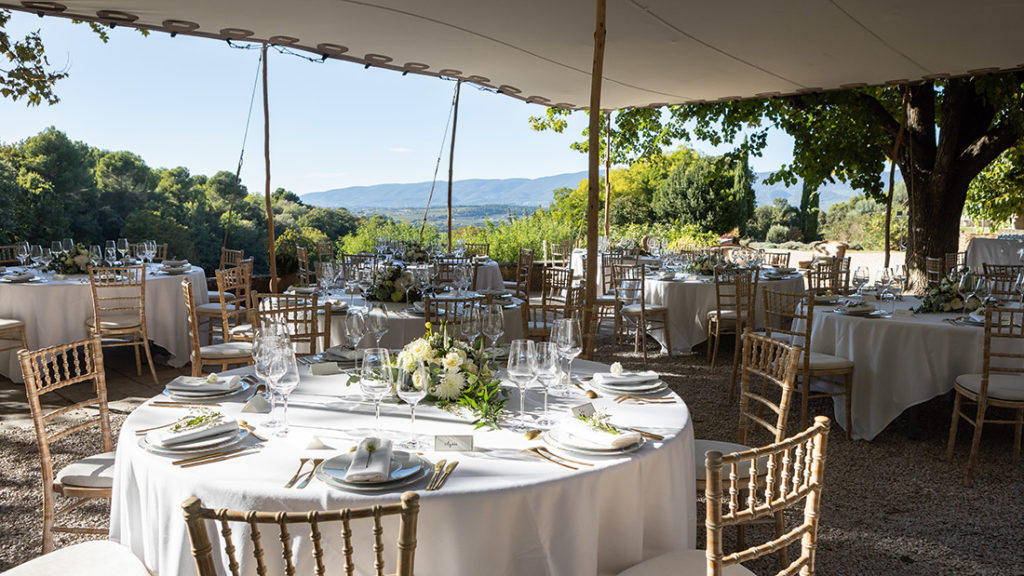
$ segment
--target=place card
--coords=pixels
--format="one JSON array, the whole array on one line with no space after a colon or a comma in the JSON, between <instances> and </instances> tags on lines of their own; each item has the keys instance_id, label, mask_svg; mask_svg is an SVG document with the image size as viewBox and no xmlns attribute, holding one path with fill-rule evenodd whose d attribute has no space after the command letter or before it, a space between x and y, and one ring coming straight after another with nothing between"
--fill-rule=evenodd
<instances>
[{"instance_id":1,"label":"place card","mask_svg":"<svg viewBox=\"0 0 1024 576\"><path fill-rule=\"evenodd\" d=\"M596 410L592 403L588 402L583 404L576 406L570 408L571 413L574 418L578 419L582 417L588 418L594 415Z\"/></svg>"},{"instance_id":2,"label":"place card","mask_svg":"<svg viewBox=\"0 0 1024 576\"><path fill-rule=\"evenodd\" d=\"M465 451L472 452L474 449L474 435L436 435L434 441L434 451L438 452L457 451Z\"/></svg>"},{"instance_id":3,"label":"place card","mask_svg":"<svg viewBox=\"0 0 1024 576\"><path fill-rule=\"evenodd\" d=\"M313 375L330 375L339 374L341 371L337 363L338 362L323 362L310 365L310 373Z\"/></svg>"}]
</instances>

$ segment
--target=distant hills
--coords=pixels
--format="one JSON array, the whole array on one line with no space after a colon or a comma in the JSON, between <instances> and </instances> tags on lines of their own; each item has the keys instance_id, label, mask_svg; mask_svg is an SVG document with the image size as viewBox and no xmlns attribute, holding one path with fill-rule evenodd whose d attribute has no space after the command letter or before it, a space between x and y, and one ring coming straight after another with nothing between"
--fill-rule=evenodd
<instances>
[{"instance_id":1,"label":"distant hills","mask_svg":"<svg viewBox=\"0 0 1024 576\"><path fill-rule=\"evenodd\" d=\"M456 180L453 186L453 204L457 206L475 206L498 205L529 207L545 206L552 201L554 190L564 187L575 188L588 176L586 171L533 179L517 178ZM344 207L355 211L420 208L425 207L430 190L431 182L406 184L383 184L342 188L304 194L301 199L308 204L335 208ZM792 206L799 206L802 187L802 180L787 188L782 184L766 185L763 181L771 172L758 172L754 187L758 205L770 204L777 198L785 198ZM842 202L859 192L842 183L825 184L819 189L821 209L825 210L834 203ZM447 181L437 181L432 207L444 206L447 192Z\"/></svg>"}]
</instances>

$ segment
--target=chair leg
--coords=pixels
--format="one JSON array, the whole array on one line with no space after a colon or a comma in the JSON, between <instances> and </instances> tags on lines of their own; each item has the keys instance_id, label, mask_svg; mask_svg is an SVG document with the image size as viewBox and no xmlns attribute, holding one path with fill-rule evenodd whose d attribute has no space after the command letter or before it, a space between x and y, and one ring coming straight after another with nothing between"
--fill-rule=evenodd
<instances>
[{"instance_id":1,"label":"chair leg","mask_svg":"<svg viewBox=\"0 0 1024 576\"><path fill-rule=\"evenodd\" d=\"M54 495L51 486L44 486L43 519L42 550L42 554L46 554L54 550L53 528L54 526Z\"/></svg>"},{"instance_id":2,"label":"chair leg","mask_svg":"<svg viewBox=\"0 0 1024 576\"><path fill-rule=\"evenodd\" d=\"M845 406L846 428L846 436L847 440L852 440L852 372L848 372L844 375L845 395Z\"/></svg>"},{"instance_id":3,"label":"chair leg","mask_svg":"<svg viewBox=\"0 0 1024 576\"><path fill-rule=\"evenodd\" d=\"M736 346L734 352L733 364L728 397L728 402L731 403L734 401L735 391L741 352L742 348L741 335L737 332L736 341Z\"/></svg>"},{"instance_id":4,"label":"chair leg","mask_svg":"<svg viewBox=\"0 0 1024 576\"><path fill-rule=\"evenodd\" d=\"M138 376L142 376L141 365L141 357L140 348L142 345L142 341L136 341L135 345L133 346Z\"/></svg>"},{"instance_id":5,"label":"chair leg","mask_svg":"<svg viewBox=\"0 0 1024 576\"><path fill-rule=\"evenodd\" d=\"M718 351L721 338L721 327L717 321L715 324L714 337L715 335L713 349L711 355L711 368L713 369L715 365L717 358Z\"/></svg>"},{"instance_id":6,"label":"chair leg","mask_svg":"<svg viewBox=\"0 0 1024 576\"><path fill-rule=\"evenodd\" d=\"M712 347L711 349L712 344L711 339L712 341L712 321L708 319L707 333L707 337L706 339L708 343L707 354L707 360L710 360L712 355Z\"/></svg>"},{"instance_id":7,"label":"chair leg","mask_svg":"<svg viewBox=\"0 0 1024 576\"><path fill-rule=\"evenodd\" d=\"M960 417L960 413L962 402L962 396L959 391L954 391L955 397L950 426L946 457L947 461L952 460Z\"/></svg>"},{"instance_id":8,"label":"chair leg","mask_svg":"<svg viewBox=\"0 0 1024 576\"><path fill-rule=\"evenodd\" d=\"M977 459L983 429L985 412L987 407L984 398L979 398L977 413L974 424L975 426L968 462L967 478L966 482L968 487L973 485L974 471Z\"/></svg>"},{"instance_id":9,"label":"chair leg","mask_svg":"<svg viewBox=\"0 0 1024 576\"><path fill-rule=\"evenodd\" d=\"M804 431L807 427L808 415L808 406L810 391L810 376L806 375L803 379L802 385L801 412L801 420L800 429Z\"/></svg>"},{"instance_id":10,"label":"chair leg","mask_svg":"<svg viewBox=\"0 0 1024 576\"><path fill-rule=\"evenodd\" d=\"M152 356L151 349L148 339L144 335L144 345L148 364L155 384L159 387L159 381Z\"/></svg>"}]
</instances>

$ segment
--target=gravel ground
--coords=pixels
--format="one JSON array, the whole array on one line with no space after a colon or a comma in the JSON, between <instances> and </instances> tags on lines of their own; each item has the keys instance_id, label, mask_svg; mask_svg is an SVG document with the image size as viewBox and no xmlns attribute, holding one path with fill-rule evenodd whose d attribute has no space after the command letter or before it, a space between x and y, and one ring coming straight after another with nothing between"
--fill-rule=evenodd
<instances>
[{"instance_id":1,"label":"gravel ground","mask_svg":"<svg viewBox=\"0 0 1024 576\"><path fill-rule=\"evenodd\" d=\"M872 442L847 441L839 426L834 426L829 445L820 526L817 572L826 575L893 574L908 575L1024 575L1024 551L1019 538L1024 512L1024 466L1010 464L1012 436L1010 427L995 426L985 430L977 478L972 489L962 486L970 437L962 425L953 463L945 461L945 445L952 400L944 396L908 412ZM0 481L0 571L38 555L41 529L39 474L34 434L30 427L0 423L0 459L5 465ZM692 409L696 437L735 440L738 420L737 405L726 402L730 367L720 365L712 371L703 354L683 357L653 357L649 367L659 371ZM60 448L60 458L70 458L99 450L98 444L65 442ZM758 574L774 574L778 565L773 558L747 565ZM833 416L831 402L822 400L811 402L812 413ZM633 354L604 355L599 360L621 361L628 367L639 362ZM94 523L106 523L106 507L82 513ZM747 532L748 544L771 535L769 531L758 526ZM59 535L59 546L73 541L75 537ZM123 416L114 415L115 438ZM731 350L723 346L727 360ZM703 546L702 532L697 545Z\"/></svg>"}]
</instances>

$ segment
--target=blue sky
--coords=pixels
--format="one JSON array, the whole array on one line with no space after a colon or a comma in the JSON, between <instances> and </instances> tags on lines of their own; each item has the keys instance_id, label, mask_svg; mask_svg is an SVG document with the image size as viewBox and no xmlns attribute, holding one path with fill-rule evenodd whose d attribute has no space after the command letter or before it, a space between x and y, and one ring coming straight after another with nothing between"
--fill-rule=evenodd
<instances>
[{"instance_id":1,"label":"blue sky","mask_svg":"<svg viewBox=\"0 0 1024 576\"><path fill-rule=\"evenodd\" d=\"M221 41L153 33L147 37L126 28L109 29L110 43L104 44L87 26L15 12L6 28L13 38L40 29L52 66L69 70L70 76L57 84L58 105L33 107L0 98L0 142L13 143L33 135L51 125L95 147L136 152L152 167L186 166L191 172L211 175L220 170L234 171L240 151L260 51L233 49ZM432 180L454 90L453 82L332 61L317 63L271 51L269 60L272 187L284 187L300 194L348 186ZM455 179L524 177L529 178L586 170L586 156L568 148L579 136L587 118L582 114L575 115L566 134L537 133L528 126L528 116L544 115L544 108L466 86L462 89L456 145ZM263 190L263 131L261 99L257 92L242 174L243 183L256 193ZM772 132L764 157L750 160L755 171L773 170L791 159L792 141L784 133ZM447 147L445 143L439 181L447 180ZM705 153L717 152L705 143L691 145Z\"/></svg>"}]
</instances>

